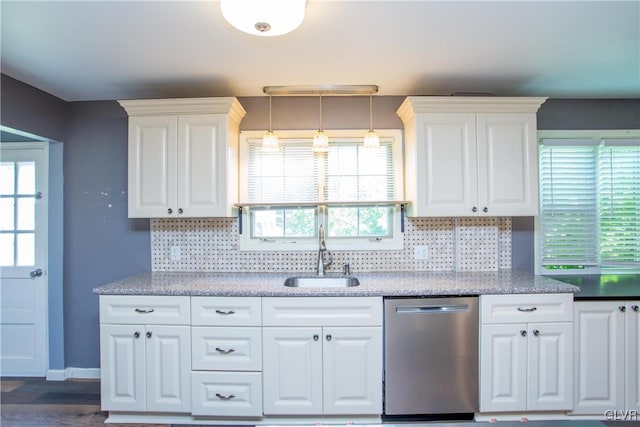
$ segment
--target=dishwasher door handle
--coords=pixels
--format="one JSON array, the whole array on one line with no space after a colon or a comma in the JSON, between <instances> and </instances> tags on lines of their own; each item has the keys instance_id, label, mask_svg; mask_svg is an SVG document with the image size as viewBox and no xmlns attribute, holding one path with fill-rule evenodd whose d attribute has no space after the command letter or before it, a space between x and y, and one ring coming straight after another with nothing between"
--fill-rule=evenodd
<instances>
[{"instance_id":1,"label":"dishwasher door handle","mask_svg":"<svg viewBox=\"0 0 640 427\"><path fill-rule=\"evenodd\" d=\"M441 313L464 312L468 312L470 307L466 304L462 304L460 305L444 305L422 306L404 306L396 307L396 313L401 314L408 314L431 313Z\"/></svg>"}]
</instances>

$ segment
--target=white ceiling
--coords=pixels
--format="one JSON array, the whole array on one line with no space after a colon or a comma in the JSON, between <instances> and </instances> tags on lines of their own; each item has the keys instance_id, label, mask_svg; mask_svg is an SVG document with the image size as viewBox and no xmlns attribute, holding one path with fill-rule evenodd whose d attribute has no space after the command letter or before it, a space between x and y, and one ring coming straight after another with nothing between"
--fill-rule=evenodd
<instances>
[{"instance_id":1,"label":"white ceiling","mask_svg":"<svg viewBox=\"0 0 640 427\"><path fill-rule=\"evenodd\" d=\"M640 98L640 1L424 1L308 0L305 19L301 27L288 35L266 38L251 37L232 28L222 19L218 1L1 1L1 72L68 101L195 96L260 96L264 85L343 84L379 84L381 95L445 95L455 92L488 92L504 96L546 96L560 98Z\"/></svg>"}]
</instances>

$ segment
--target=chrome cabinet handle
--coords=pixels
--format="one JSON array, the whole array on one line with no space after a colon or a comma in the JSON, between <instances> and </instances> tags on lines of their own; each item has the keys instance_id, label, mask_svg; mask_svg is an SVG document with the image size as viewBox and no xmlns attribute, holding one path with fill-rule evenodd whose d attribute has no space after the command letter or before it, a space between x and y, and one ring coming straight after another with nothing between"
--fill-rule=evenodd
<instances>
[{"instance_id":1,"label":"chrome cabinet handle","mask_svg":"<svg viewBox=\"0 0 640 427\"><path fill-rule=\"evenodd\" d=\"M484 207L483 210L484 213L487 213L488 211L488 207Z\"/></svg>"},{"instance_id":2,"label":"chrome cabinet handle","mask_svg":"<svg viewBox=\"0 0 640 427\"><path fill-rule=\"evenodd\" d=\"M136 313L145 314L153 313L154 311L154 309L144 309L136 308L135 311Z\"/></svg>"},{"instance_id":3,"label":"chrome cabinet handle","mask_svg":"<svg viewBox=\"0 0 640 427\"><path fill-rule=\"evenodd\" d=\"M153 332L150 331L146 332L146 336L147 338L151 338L152 337L152 333Z\"/></svg>"},{"instance_id":4,"label":"chrome cabinet handle","mask_svg":"<svg viewBox=\"0 0 640 427\"><path fill-rule=\"evenodd\" d=\"M624 306L620 306L618 307L621 312L626 312L626 307Z\"/></svg>"},{"instance_id":5,"label":"chrome cabinet handle","mask_svg":"<svg viewBox=\"0 0 640 427\"><path fill-rule=\"evenodd\" d=\"M478 208L477 210L477 207L474 206L472 209L472 212L475 212L473 213L477 212Z\"/></svg>"},{"instance_id":6,"label":"chrome cabinet handle","mask_svg":"<svg viewBox=\"0 0 640 427\"><path fill-rule=\"evenodd\" d=\"M636 312L640 311L640 307L637 305L633 305L632 307L631 305L631 309Z\"/></svg>"},{"instance_id":7,"label":"chrome cabinet handle","mask_svg":"<svg viewBox=\"0 0 640 427\"><path fill-rule=\"evenodd\" d=\"M222 400L228 400L232 399L236 397L234 394L231 394L227 396L223 395L219 393L216 393L216 397L217 397Z\"/></svg>"},{"instance_id":8,"label":"chrome cabinet handle","mask_svg":"<svg viewBox=\"0 0 640 427\"><path fill-rule=\"evenodd\" d=\"M534 337L535 335L536 337L540 335L540 331L538 330L533 330Z\"/></svg>"},{"instance_id":9,"label":"chrome cabinet handle","mask_svg":"<svg viewBox=\"0 0 640 427\"><path fill-rule=\"evenodd\" d=\"M39 268L30 272L30 277L34 278L39 277L41 277L43 274L43 270Z\"/></svg>"},{"instance_id":10,"label":"chrome cabinet handle","mask_svg":"<svg viewBox=\"0 0 640 427\"><path fill-rule=\"evenodd\" d=\"M314 334L313 336L313 340L316 341L320 340L319 339L319 335L318 334Z\"/></svg>"},{"instance_id":11,"label":"chrome cabinet handle","mask_svg":"<svg viewBox=\"0 0 640 427\"><path fill-rule=\"evenodd\" d=\"M217 309L216 308L215 313L222 315L228 315L235 314L235 312L236 311L232 310L225 311Z\"/></svg>"},{"instance_id":12,"label":"chrome cabinet handle","mask_svg":"<svg viewBox=\"0 0 640 427\"><path fill-rule=\"evenodd\" d=\"M234 352L236 350L234 349L229 349L225 350L218 347L216 347L216 351L222 354L229 354Z\"/></svg>"},{"instance_id":13,"label":"chrome cabinet handle","mask_svg":"<svg viewBox=\"0 0 640 427\"><path fill-rule=\"evenodd\" d=\"M521 312L533 312L537 310L537 307L533 307L529 308L518 307L517 310Z\"/></svg>"},{"instance_id":14,"label":"chrome cabinet handle","mask_svg":"<svg viewBox=\"0 0 640 427\"><path fill-rule=\"evenodd\" d=\"M134 338L138 339L140 336L140 332L136 331L133 335L134 335Z\"/></svg>"},{"instance_id":15,"label":"chrome cabinet handle","mask_svg":"<svg viewBox=\"0 0 640 427\"><path fill-rule=\"evenodd\" d=\"M173 211L170 207L167 211L168 214L172 214Z\"/></svg>"},{"instance_id":16,"label":"chrome cabinet handle","mask_svg":"<svg viewBox=\"0 0 640 427\"><path fill-rule=\"evenodd\" d=\"M333 340L332 339L332 335L331 334L327 334L326 336L326 340L329 341Z\"/></svg>"},{"instance_id":17,"label":"chrome cabinet handle","mask_svg":"<svg viewBox=\"0 0 640 427\"><path fill-rule=\"evenodd\" d=\"M522 337L526 337L527 335L527 331L525 330L521 330L520 333Z\"/></svg>"}]
</instances>

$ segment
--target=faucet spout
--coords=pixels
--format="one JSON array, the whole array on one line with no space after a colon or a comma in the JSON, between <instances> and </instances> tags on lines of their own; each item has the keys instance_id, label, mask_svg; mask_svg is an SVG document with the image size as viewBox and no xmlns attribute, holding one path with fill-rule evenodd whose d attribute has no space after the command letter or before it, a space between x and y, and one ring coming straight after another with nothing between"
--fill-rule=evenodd
<instances>
[{"instance_id":1,"label":"faucet spout","mask_svg":"<svg viewBox=\"0 0 640 427\"><path fill-rule=\"evenodd\" d=\"M325 269L332 264L333 260L331 253L327 250L326 246L324 233L324 229L322 224L320 224L318 233L319 237L319 247L317 259L317 275L322 277L325 273Z\"/></svg>"}]
</instances>

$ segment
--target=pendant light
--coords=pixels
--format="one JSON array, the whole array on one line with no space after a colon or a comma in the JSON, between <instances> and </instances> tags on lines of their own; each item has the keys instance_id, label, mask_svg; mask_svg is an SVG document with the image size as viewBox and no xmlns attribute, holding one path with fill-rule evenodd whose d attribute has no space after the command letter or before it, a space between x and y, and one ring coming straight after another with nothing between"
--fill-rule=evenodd
<instances>
[{"instance_id":1,"label":"pendant light","mask_svg":"<svg viewBox=\"0 0 640 427\"><path fill-rule=\"evenodd\" d=\"M269 126L263 137L262 145L261 150L267 152L274 152L279 151L278 137L272 130L272 103L271 105L272 98L269 94Z\"/></svg>"},{"instance_id":2,"label":"pendant light","mask_svg":"<svg viewBox=\"0 0 640 427\"><path fill-rule=\"evenodd\" d=\"M370 124L369 131L365 134L363 147L368 149L371 148L379 148L379 137L373 129L372 110L372 94L370 94Z\"/></svg>"},{"instance_id":3,"label":"pendant light","mask_svg":"<svg viewBox=\"0 0 640 427\"><path fill-rule=\"evenodd\" d=\"M319 128L314 135L313 140L312 151L317 152L327 152L329 149L329 139L327 134L323 131L322 126L322 94L320 94L319 97L320 112L319 117Z\"/></svg>"}]
</instances>

